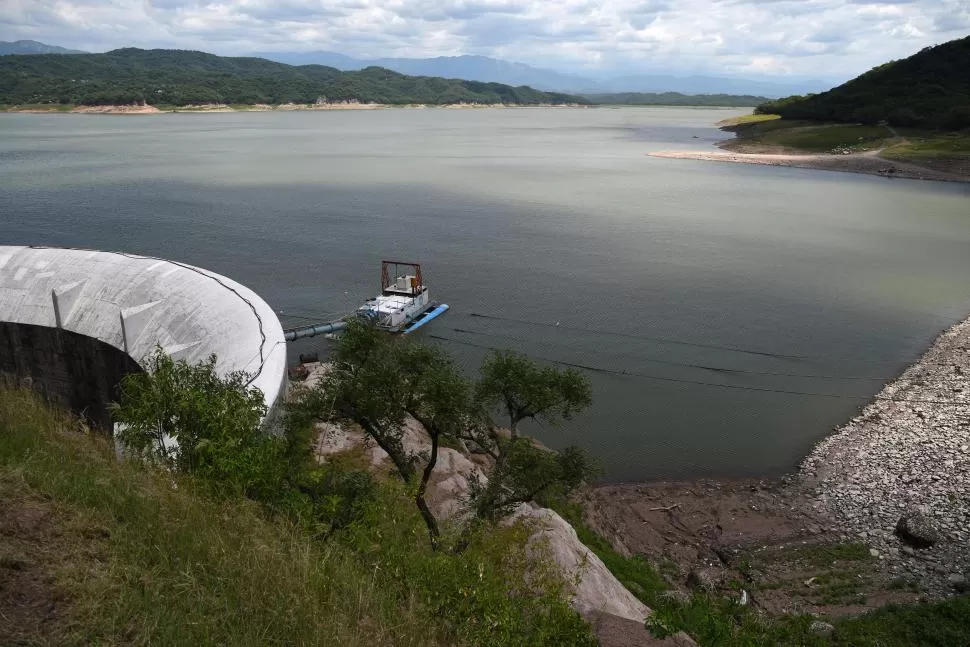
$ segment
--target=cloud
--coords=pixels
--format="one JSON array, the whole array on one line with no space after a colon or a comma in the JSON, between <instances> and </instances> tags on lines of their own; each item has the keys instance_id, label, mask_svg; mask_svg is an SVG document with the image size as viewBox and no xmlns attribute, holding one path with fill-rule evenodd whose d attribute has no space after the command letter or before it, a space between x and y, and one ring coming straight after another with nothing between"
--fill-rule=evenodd
<instances>
[{"instance_id":1,"label":"cloud","mask_svg":"<svg viewBox=\"0 0 970 647\"><path fill-rule=\"evenodd\" d=\"M237 55L253 51L333 50L360 57L483 54L581 73L607 72L724 73L848 78L888 60L904 57L924 47L970 33L970 2L963 0L639 0L0 0L0 40L30 39L97 52L124 46L191 48Z\"/></svg>"}]
</instances>

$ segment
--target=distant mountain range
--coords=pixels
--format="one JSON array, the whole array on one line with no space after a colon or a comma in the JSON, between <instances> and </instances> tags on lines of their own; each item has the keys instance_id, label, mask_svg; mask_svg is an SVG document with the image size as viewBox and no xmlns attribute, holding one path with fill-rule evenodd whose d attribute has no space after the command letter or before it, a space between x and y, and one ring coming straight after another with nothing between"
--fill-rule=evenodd
<instances>
[{"instance_id":1,"label":"distant mountain range","mask_svg":"<svg viewBox=\"0 0 970 647\"><path fill-rule=\"evenodd\" d=\"M327 66L343 71L356 71L375 66L412 76L424 76L498 83L514 86L528 86L539 90L588 95L614 93L679 93L689 95L744 95L773 98L825 91L834 84L818 80L784 80L741 78L723 76L644 74L585 76L477 55L425 58L391 58L359 59L331 51L306 52L254 52L252 56L295 66L315 64ZM61 54L81 54L86 52L59 47L30 40L21 40L13 42L0 42L0 55Z\"/></svg>"},{"instance_id":2,"label":"distant mountain range","mask_svg":"<svg viewBox=\"0 0 970 647\"><path fill-rule=\"evenodd\" d=\"M753 95L772 98L823 91L833 84L818 80L790 81L779 81L713 76L680 76L651 74L618 76L611 78L595 78L577 75L481 56L466 55L453 57L356 59L336 52L326 51L308 52L256 52L252 55L292 65L320 64L346 71L359 70L371 66L384 67L404 74L496 82L515 86L526 85L541 90L588 94L631 92L651 93L678 92L684 94L716 94Z\"/></svg>"},{"instance_id":3,"label":"distant mountain range","mask_svg":"<svg viewBox=\"0 0 970 647\"><path fill-rule=\"evenodd\" d=\"M74 50L46 44L31 40L19 40L11 42L0 41L0 55L23 55L46 54L81 54L87 53L79 50Z\"/></svg>"}]
</instances>

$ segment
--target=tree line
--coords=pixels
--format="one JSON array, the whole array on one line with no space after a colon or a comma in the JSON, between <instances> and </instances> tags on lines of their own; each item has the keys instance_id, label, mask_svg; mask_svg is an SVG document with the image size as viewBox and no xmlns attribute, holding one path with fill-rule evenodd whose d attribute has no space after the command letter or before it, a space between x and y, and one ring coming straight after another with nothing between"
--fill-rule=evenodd
<instances>
[{"instance_id":1,"label":"tree line","mask_svg":"<svg viewBox=\"0 0 970 647\"><path fill-rule=\"evenodd\" d=\"M411 77L375 66L350 73L319 65L292 66L257 58L225 57L194 51L125 48L101 54L0 56L0 104L125 105L140 103L178 106L196 104L310 104L320 102L353 102L388 104L426 104L441 105L461 103L523 105L589 103L585 99L561 93L542 92L528 87L431 77Z\"/></svg>"},{"instance_id":2,"label":"tree line","mask_svg":"<svg viewBox=\"0 0 970 647\"><path fill-rule=\"evenodd\" d=\"M594 104L607 105L649 105L672 106L701 106L724 107L754 107L770 101L767 97L748 95L710 94L689 95L676 92L650 93L634 92L625 93L587 94L583 96Z\"/></svg>"}]
</instances>

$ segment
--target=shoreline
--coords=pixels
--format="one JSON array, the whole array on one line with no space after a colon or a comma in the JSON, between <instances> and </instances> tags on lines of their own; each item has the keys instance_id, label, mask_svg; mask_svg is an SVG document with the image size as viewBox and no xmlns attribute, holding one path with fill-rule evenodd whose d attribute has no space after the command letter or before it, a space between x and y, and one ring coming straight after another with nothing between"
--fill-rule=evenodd
<instances>
[{"instance_id":1,"label":"shoreline","mask_svg":"<svg viewBox=\"0 0 970 647\"><path fill-rule=\"evenodd\" d=\"M701 568L715 571L723 581L741 581L759 607L772 614L793 610L835 617L862 613L891 603L910 603L935 600L970 589L970 318L966 318L941 333L921 357L880 390L860 412L817 443L795 470L780 478L606 484L590 488L583 503L587 523L624 555L639 554L667 567L665 573L675 586L685 587L689 572ZM914 512L921 514L939 537L930 548L917 548L896 536L897 521ZM828 582L849 572L853 579L841 583L853 595L821 597L816 582ZM854 555L848 562L804 559L814 551L819 555Z\"/></svg>"},{"instance_id":2,"label":"shoreline","mask_svg":"<svg viewBox=\"0 0 970 647\"><path fill-rule=\"evenodd\" d=\"M953 182L970 182L970 176L942 171L909 162L883 159L876 154L879 152L855 153L846 155L828 154L755 153L727 150L721 151L660 151L648 153L650 157L773 166L874 175L891 179L895 178ZM724 149L726 143L734 143L734 139L717 145Z\"/></svg>"},{"instance_id":3,"label":"shoreline","mask_svg":"<svg viewBox=\"0 0 970 647\"><path fill-rule=\"evenodd\" d=\"M255 104L243 106L216 104L156 107L151 105L135 105L75 106L69 109L62 109L58 107L46 108L35 106L18 107L13 106L0 110L0 114L96 114L107 115L193 114L271 112L357 110L414 109L487 109L552 108L590 108L596 106L581 104L471 104L467 103L447 104L387 104L350 101L346 102L319 104Z\"/></svg>"}]
</instances>

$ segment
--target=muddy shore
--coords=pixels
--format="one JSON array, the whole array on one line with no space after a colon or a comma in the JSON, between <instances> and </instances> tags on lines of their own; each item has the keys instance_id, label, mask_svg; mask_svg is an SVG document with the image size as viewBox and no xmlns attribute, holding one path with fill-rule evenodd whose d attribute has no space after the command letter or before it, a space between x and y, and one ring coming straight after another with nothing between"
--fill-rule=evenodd
<instances>
[{"instance_id":1,"label":"muddy shore","mask_svg":"<svg viewBox=\"0 0 970 647\"><path fill-rule=\"evenodd\" d=\"M591 489L584 500L587 522L625 555L641 554L658 567L671 584L686 589L689 572L703 569L721 583L741 582L757 605L771 613L796 612L833 616L854 614L888 604L932 600L967 591L970 578L970 318L943 333L921 359L881 391L862 412L817 445L795 472L782 479L605 485ZM931 547L918 547L895 531L901 517L919 514L937 540Z\"/></svg>"}]
</instances>

